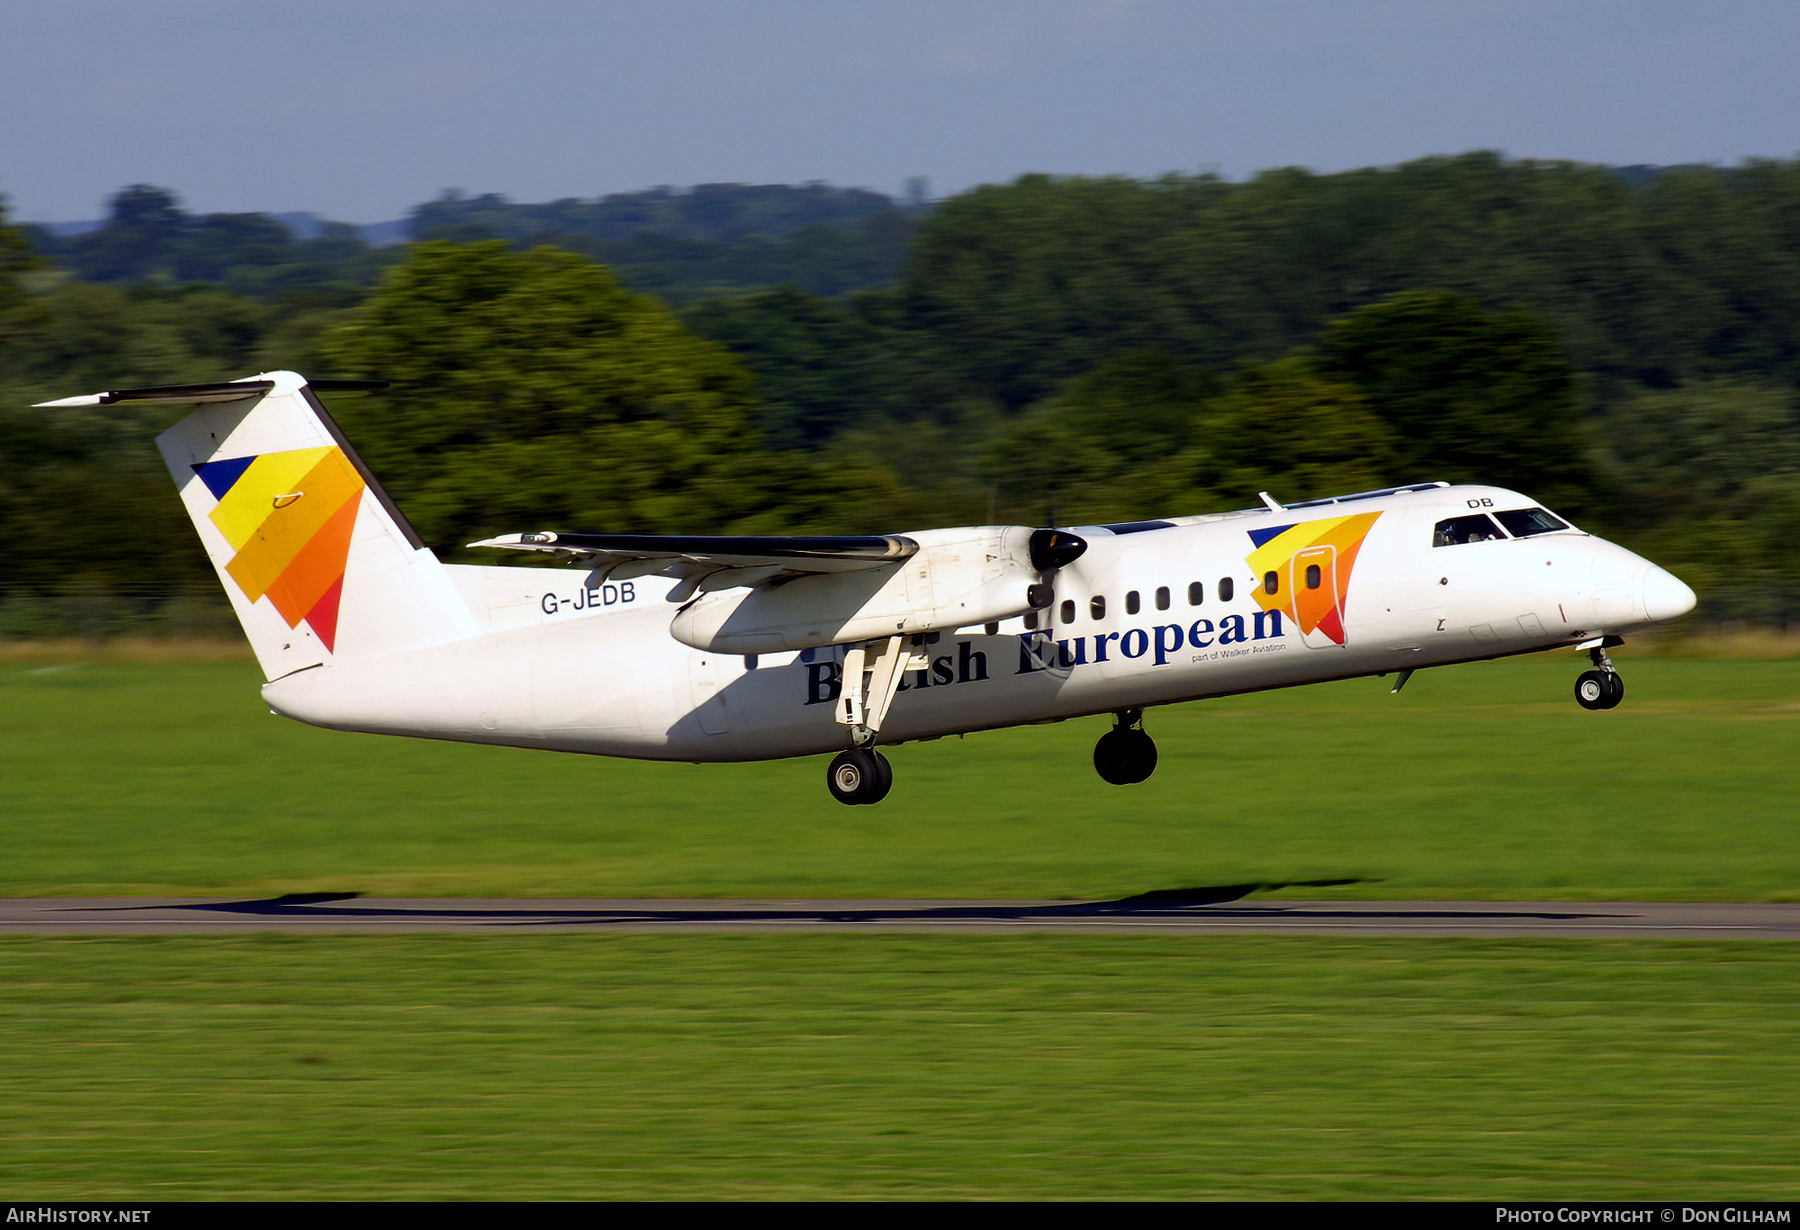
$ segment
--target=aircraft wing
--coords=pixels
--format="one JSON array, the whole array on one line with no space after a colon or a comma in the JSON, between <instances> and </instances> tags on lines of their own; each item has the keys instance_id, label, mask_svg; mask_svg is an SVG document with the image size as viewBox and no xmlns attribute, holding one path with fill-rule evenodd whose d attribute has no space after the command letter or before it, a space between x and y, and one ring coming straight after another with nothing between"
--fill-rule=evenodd
<instances>
[{"instance_id":1,"label":"aircraft wing","mask_svg":"<svg viewBox=\"0 0 1800 1230\"><path fill-rule=\"evenodd\" d=\"M895 565L917 553L920 544L904 536L678 536L541 532L500 536L468 544L471 548L501 548L546 553L571 562L590 564L611 580L658 574L683 579L685 593L761 585L767 582L813 574L852 572Z\"/></svg>"}]
</instances>

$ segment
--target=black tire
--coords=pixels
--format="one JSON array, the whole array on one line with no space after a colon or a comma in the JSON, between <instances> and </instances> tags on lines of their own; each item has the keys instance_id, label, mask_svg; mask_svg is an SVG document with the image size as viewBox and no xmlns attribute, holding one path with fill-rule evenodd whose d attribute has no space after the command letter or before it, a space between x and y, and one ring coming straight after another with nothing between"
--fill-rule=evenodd
<instances>
[{"instance_id":1,"label":"black tire","mask_svg":"<svg viewBox=\"0 0 1800 1230\"><path fill-rule=\"evenodd\" d=\"M871 749L870 754L875 762L877 778L871 796L864 800L865 804L873 804L882 801L890 791L893 781L893 770L891 764L884 755Z\"/></svg>"},{"instance_id":2,"label":"black tire","mask_svg":"<svg viewBox=\"0 0 1800 1230\"><path fill-rule=\"evenodd\" d=\"M833 797L845 805L868 805L878 802L886 796L892 784L892 769L885 757L871 749L858 748L842 752L832 760L827 770L827 786Z\"/></svg>"},{"instance_id":3,"label":"black tire","mask_svg":"<svg viewBox=\"0 0 1800 1230\"><path fill-rule=\"evenodd\" d=\"M1609 709L1617 707L1625 697L1625 684L1621 676L1615 672L1607 672L1606 677L1608 692L1602 708Z\"/></svg>"},{"instance_id":4,"label":"black tire","mask_svg":"<svg viewBox=\"0 0 1800 1230\"><path fill-rule=\"evenodd\" d=\"M1095 770L1102 780L1113 785L1130 784L1128 759L1121 740L1122 732L1114 730L1102 735L1095 745L1093 759Z\"/></svg>"},{"instance_id":5,"label":"black tire","mask_svg":"<svg viewBox=\"0 0 1800 1230\"><path fill-rule=\"evenodd\" d=\"M1148 779L1154 772L1158 762L1158 751L1152 738L1143 729L1126 732L1130 738L1130 753L1132 768L1131 784L1140 783Z\"/></svg>"},{"instance_id":6,"label":"black tire","mask_svg":"<svg viewBox=\"0 0 1800 1230\"><path fill-rule=\"evenodd\" d=\"M1587 671L1580 675L1575 684L1575 698L1582 709L1597 710L1610 708L1617 704L1612 686L1608 680L1608 673L1599 671ZM1622 698L1622 686L1617 695Z\"/></svg>"},{"instance_id":7,"label":"black tire","mask_svg":"<svg viewBox=\"0 0 1800 1230\"><path fill-rule=\"evenodd\" d=\"M1114 785L1138 784L1152 775L1157 763L1157 751L1153 740L1144 731L1114 729L1101 737L1094 748L1094 763L1096 771L1103 780Z\"/></svg>"}]
</instances>

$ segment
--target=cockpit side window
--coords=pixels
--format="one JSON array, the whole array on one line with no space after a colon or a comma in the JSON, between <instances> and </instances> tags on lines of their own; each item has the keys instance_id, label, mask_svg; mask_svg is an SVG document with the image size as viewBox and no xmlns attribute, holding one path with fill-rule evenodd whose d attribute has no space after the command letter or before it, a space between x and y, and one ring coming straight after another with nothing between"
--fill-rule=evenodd
<instances>
[{"instance_id":1,"label":"cockpit side window","mask_svg":"<svg viewBox=\"0 0 1800 1230\"><path fill-rule=\"evenodd\" d=\"M1568 525L1542 508L1530 508L1498 512L1496 516L1504 527L1514 536L1521 538L1557 530L1569 529Z\"/></svg>"},{"instance_id":2,"label":"cockpit side window","mask_svg":"<svg viewBox=\"0 0 1800 1230\"><path fill-rule=\"evenodd\" d=\"M1437 523L1434 530L1433 547L1439 547L1491 540L1503 540L1505 536L1489 517L1483 514L1478 514L1448 519Z\"/></svg>"}]
</instances>

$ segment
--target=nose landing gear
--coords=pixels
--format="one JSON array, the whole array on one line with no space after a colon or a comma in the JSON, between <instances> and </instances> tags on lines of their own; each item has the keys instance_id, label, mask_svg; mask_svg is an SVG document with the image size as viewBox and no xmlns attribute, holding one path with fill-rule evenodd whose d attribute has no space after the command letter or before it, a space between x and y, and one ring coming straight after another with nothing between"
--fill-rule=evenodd
<instances>
[{"instance_id":1,"label":"nose landing gear","mask_svg":"<svg viewBox=\"0 0 1800 1230\"><path fill-rule=\"evenodd\" d=\"M1126 709L1115 714L1115 727L1100 738L1095 747L1093 757L1096 770L1101 778L1110 784L1123 785L1140 783L1153 774L1158 759L1156 745L1141 726L1142 714L1139 709Z\"/></svg>"},{"instance_id":2,"label":"nose landing gear","mask_svg":"<svg viewBox=\"0 0 1800 1230\"><path fill-rule=\"evenodd\" d=\"M1598 643L1587 646L1595 669L1584 672L1577 679L1574 690L1577 703L1587 710L1605 710L1614 708L1624 699L1625 685L1606 653L1607 647L1621 643L1618 638L1608 637Z\"/></svg>"}]
</instances>

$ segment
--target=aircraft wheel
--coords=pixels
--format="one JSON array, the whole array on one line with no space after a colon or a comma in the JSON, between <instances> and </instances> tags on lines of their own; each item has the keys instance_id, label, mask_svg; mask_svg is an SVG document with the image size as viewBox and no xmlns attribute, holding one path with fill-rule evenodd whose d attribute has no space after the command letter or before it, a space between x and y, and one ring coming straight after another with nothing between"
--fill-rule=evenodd
<instances>
[{"instance_id":1,"label":"aircraft wheel","mask_svg":"<svg viewBox=\"0 0 1800 1230\"><path fill-rule=\"evenodd\" d=\"M1152 775L1157 763L1157 750L1153 740L1146 732L1136 729L1114 729L1101 737L1094 749L1094 765L1099 776L1109 784L1124 785L1140 783Z\"/></svg>"},{"instance_id":2,"label":"aircraft wheel","mask_svg":"<svg viewBox=\"0 0 1800 1230\"><path fill-rule=\"evenodd\" d=\"M889 792L892 782L892 769L885 757L871 749L858 748L842 752L832 760L827 771L827 786L833 797L845 805L868 805L881 801Z\"/></svg>"},{"instance_id":3,"label":"aircraft wheel","mask_svg":"<svg viewBox=\"0 0 1800 1230\"><path fill-rule=\"evenodd\" d=\"M1622 684L1618 686L1616 693L1608 672L1586 671L1579 676L1575 685L1575 698L1580 706L1589 710L1599 710L1614 707L1623 694Z\"/></svg>"}]
</instances>

